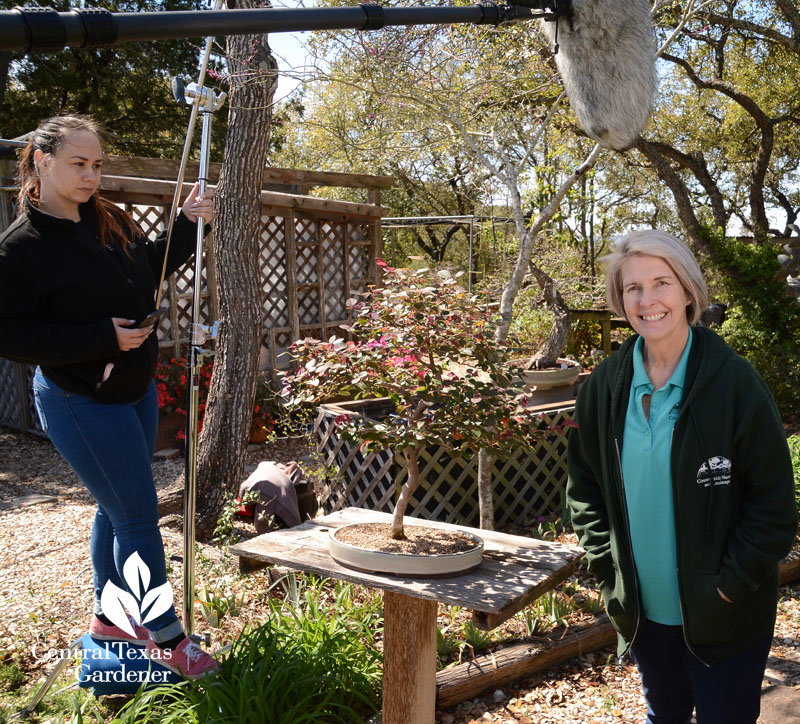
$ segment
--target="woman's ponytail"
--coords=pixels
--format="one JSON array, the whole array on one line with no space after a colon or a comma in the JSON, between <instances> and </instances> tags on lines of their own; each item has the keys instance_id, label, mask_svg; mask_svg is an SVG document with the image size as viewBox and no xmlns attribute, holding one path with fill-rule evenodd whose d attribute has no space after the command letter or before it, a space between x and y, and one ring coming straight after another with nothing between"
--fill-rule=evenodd
<instances>
[{"instance_id":1,"label":"woman's ponytail","mask_svg":"<svg viewBox=\"0 0 800 724\"><path fill-rule=\"evenodd\" d=\"M35 204L38 203L40 196L40 182L38 174L34 161L34 148L31 140L23 149L23 150L18 162L18 177L20 185L18 196L19 215L24 214L25 206L25 202L29 201Z\"/></svg>"}]
</instances>

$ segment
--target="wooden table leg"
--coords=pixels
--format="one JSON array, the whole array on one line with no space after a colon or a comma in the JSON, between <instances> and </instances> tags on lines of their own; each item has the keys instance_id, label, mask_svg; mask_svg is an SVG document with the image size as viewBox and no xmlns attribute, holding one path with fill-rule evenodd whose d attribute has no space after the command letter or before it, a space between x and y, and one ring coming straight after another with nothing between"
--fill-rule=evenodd
<instances>
[{"instance_id":1,"label":"wooden table leg","mask_svg":"<svg viewBox=\"0 0 800 724\"><path fill-rule=\"evenodd\" d=\"M383 599L384 615L383 724L433 724L435 717L436 679L436 625L437 603L385 590Z\"/></svg>"}]
</instances>

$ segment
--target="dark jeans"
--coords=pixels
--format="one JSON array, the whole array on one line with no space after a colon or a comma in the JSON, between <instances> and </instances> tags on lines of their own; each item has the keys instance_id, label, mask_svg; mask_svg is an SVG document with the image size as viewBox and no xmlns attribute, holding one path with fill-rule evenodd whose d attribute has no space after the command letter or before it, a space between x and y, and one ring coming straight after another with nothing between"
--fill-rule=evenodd
<instances>
[{"instance_id":1,"label":"dark jeans","mask_svg":"<svg viewBox=\"0 0 800 724\"><path fill-rule=\"evenodd\" d=\"M95 611L100 610L99 603L103 588L108 580L120 588L133 594L140 603L146 590L152 591L167 582L164 550L158 523L157 498L151 464L154 449L158 417L157 393L154 382L142 399L132 404L102 404L89 397L64 391L37 370L33 385L36 405L43 427L58 451L70 465L93 496L98 506L91 537L90 549L94 575ZM153 631L180 629L170 595L161 599L161 613L144 624ZM124 565L135 552L150 574L140 567L128 566L128 576L124 576ZM131 580L139 579L134 587L124 583L124 578Z\"/></svg>"},{"instance_id":2,"label":"dark jeans","mask_svg":"<svg viewBox=\"0 0 800 724\"><path fill-rule=\"evenodd\" d=\"M772 639L771 635L755 646L711 667L706 666L691 653L686 644L681 626L667 626L645 619L631 651L639 671L648 708L647 724L690 724L695 708L697 724L755 724L759 716L761 687Z\"/></svg>"}]
</instances>

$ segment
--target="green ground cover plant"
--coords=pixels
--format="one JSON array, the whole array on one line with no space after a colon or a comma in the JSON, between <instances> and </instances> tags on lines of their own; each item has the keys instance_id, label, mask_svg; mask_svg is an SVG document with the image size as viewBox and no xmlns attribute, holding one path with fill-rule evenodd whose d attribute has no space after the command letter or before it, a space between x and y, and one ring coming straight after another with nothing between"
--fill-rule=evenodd
<instances>
[{"instance_id":1,"label":"green ground cover plant","mask_svg":"<svg viewBox=\"0 0 800 724\"><path fill-rule=\"evenodd\" d=\"M798 512L800 512L800 435L793 435L787 438L793 465L795 490L795 495Z\"/></svg>"}]
</instances>

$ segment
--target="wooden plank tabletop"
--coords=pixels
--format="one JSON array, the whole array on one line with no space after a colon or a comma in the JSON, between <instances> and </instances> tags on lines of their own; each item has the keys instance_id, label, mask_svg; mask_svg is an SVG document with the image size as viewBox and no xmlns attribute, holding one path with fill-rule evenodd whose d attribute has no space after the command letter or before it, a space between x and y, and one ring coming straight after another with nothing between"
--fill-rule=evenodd
<instances>
[{"instance_id":1,"label":"wooden plank tabletop","mask_svg":"<svg viewBox=\"0 0 800 724\"><path fill-rule=\"evenodd\" d=\"M444 578L417 578L365 572L345 567L333 560L328 551L329 532L347 524L371 522L391 522L389 514L355 508L348 508L329 515L311 520L293 528L270 532L232 547L230 553L244 559L282 565L297 570L449 605L457 605L474 612L475 624L485 630L490 630L569 577L584 552L581 547L407 517L406 524L465 531L483 538L485 549L482 563L476 568L461 575Z\"/></svg>"}]
</instances>

